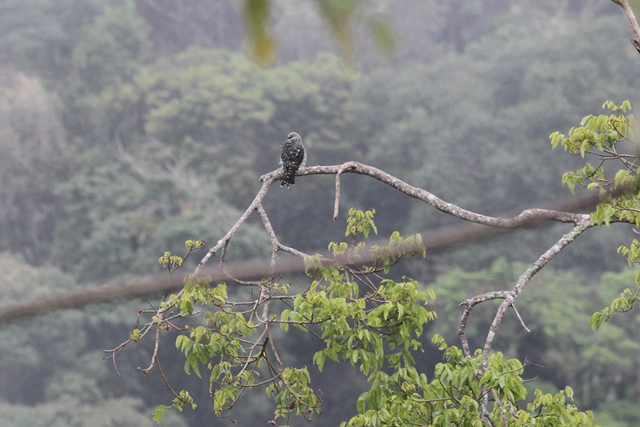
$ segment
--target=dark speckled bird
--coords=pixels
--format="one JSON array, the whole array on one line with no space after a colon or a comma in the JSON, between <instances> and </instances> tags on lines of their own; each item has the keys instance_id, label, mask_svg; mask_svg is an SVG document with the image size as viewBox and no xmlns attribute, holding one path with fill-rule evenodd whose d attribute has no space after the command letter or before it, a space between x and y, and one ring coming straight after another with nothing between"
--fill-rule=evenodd
<instances>
[{"instance_id":1,"label":"dark speckled bird","mask_svg":"<svg viewBox=\"0 0 640 427\"><path fill-rule=\"evenodd\" d=\"M299 134L295 132L291 132L288 136L287 140L282 143L280 155L281 159L280 163L283 169L283 178L280 186L287 186L295 184L295 176L299 168L304 166L306 164L307 156L306 151L302 143L302 140Z\"/></svg>"}]
</instances>

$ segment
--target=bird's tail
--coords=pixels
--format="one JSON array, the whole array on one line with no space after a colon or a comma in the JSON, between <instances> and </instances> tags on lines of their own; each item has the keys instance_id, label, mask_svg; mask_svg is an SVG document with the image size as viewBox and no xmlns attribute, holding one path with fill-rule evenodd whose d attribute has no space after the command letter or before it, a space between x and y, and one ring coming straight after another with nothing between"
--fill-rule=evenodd
<instances>
[{"instance_id":1,"label":"bird's tail","mask_svg":"<svg viewBox=\"0 0 640 427\"><path fill-rule=\"evenodd\" d=\"M294 185L295 183L295 173L293 174L285 174L283 180L282 178L281 186L285 186L289 187L289 185Z\"/></svg>"}]
</instances>

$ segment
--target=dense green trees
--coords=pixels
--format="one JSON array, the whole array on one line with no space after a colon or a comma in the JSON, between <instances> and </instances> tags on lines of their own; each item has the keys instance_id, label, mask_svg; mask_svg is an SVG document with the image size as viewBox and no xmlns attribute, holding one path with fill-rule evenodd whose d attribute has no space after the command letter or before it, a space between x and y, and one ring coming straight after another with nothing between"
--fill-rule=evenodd
<instances>
[{"instance_id":1,"label":"dense green trees","mask_svg":"<svg viewBox=\"0 0 640 427\"><path fill-rule=\"evenodd\" d=\"M293 129L303 134L311 165L337 164L350 160L371 164L466 208L495 215L568 197L559 180L562 173L582 166L573 159L550 152L547 137L553 130L567 130L606 99L638 101L635 89L636 52L624 44L628 30L617 6L606 1L472 2L377 2L360 21L348 21L356 48L351 69L334 53L322 19L310 4L296 9L286 2L272 3L273 33L280 51L275 65L260 68L243 55L242 18L235 2L133 1L71 0L57 1L6 1L0 8L0 244L4 262L2 288L8 303L47 296L91 282L113 280L153 272L163 250L177 251L185 240L196 238L214 245L253 198L260 185L256 178L276 168L279 142ZM517 321L502 324L496 343L506 359L529 357L536 365L527 366L525 376L538 375L545 393L571 385L578 407L608 412L609 417L634 423L638 416L626 406L638 399L633 359L638 346L635 320L615 318L598 332L588 330L590 314L605 307L625 287L633 287L633 273L617 273L625 260L614 252L629 229L618 226L589 238L578 248L570 247L523 297L519 309L532 334L526 335ZM113 406L125 422L144 425L154 404L168 399L169 393L156 382L137 384L119 379L99 352L120 342L142 302L128 305L65 312L3 328L0 418L9 425L114 425ZM439 296L428 305L438 313L438 320L426 324L415 369L430 373L443 356L427 340L437 331L453 346L459 314L453 307L473 294L514 283L521 269L555 240L550 234L537 230L501 238L495 247L486 242L397 264L397 274L415 277ZM344 229L331 220L334 180L315 175L288 192L271 191L263 205L281 242L310 253L340 239ZM369 180L344 174L341 206L375 207L380 236L415 233L454 223ZM311 374L332 410L318 415L315 422L333 425L354 415L357 407L345 398L354 392L336 385L332 377L347 378L362 391L369 387L361 377L332 365L328 355L323 375ZM250 220L230 245L228 259L269 258L270 241L256 221ZM366 25L384 15L395 36L397 49L386 58L372 48ZM313 365L306 350L319 344L299 334L303 346L288 345L282 350L298 367ZM118 360L126 377L146 362L150 349L141 344ZM468 332L471 346L480 346L492 313L479 311ZM208 390L193 393L200 409L183 415L194 425L211 416ZM174 380L183 373L181 354L166 354L164 369ZM247 424L255 423L257 411L235 417ZM262 394L251 397L268 413L268 403ZM92 415L72 415L72 408L91 411ZM450 364L460 361L449 349ZM162 420L181 426L184 420Z\"/></svg>"},{"instance_id":2,"label":"dense green trees","mask_svg":"<svg viewBox=\"0 0 640 427\"><path fill-rule=\"evenodd\" d=\"M52 236L52 225L59 214L60 205L55 197L55 189L52 183L64 181L69 174L70 147L65 138L65 133L60 121L61 112L56 97L46 92L40 81L20 73L5 70L0 73L1 86L0 95L0 126L3 135L0 141L0 149L2 153L0 160L0 176L3 184L0 193L0 224L3 230L0 240L0 246L4 250L11 248L13 252L23 254L29 262L36 264L46 261L51 255L50 243Z\"/></svg>"}]
</instances>

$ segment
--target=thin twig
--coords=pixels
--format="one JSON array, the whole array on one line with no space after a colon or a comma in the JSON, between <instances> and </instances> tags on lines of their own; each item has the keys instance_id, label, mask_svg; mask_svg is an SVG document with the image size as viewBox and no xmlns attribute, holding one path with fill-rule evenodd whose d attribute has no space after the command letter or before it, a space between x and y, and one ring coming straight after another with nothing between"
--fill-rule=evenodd
<instances>
[{"instance_id":1,"label":"thin twig","mask_svg":"<svg viewBox=\"0 0 640 427\"><path fill-rule=\"evenodd\" d=\"M159 339L160 327L158 324L156 327L155 345L153 354L151 358L151 362L149 366L145 369L140 369L139 367L139 370L146 374L150 372L153 368L154 364L157 359L157 357L159 346Z\"/></svg>"},{"instance_id":2,"label":"thin twig","mask_svg":"<svg viewBox=\"0 0 640 427\"><path fill-rule=\"evenodd\" d=\"M516 308L515 304L510 305L513 309L522 326L525 330L526 332L530 334L531 332L524 322L517 309Z\"/></svg>"},{"instance_id":3,"label":"thin twig","mask_svg":"<svg viewBox=\"0 0 640 427\"><path fill-rule=\"evenodd\" d=\"M337 219L339 212L340 195L341 181L341 175L346 169L350 167L349 163L345 163L336 173L335 184L335 192L334 211L333 218L334 222Z\"/></svg>"},{"instance_id":4,"label":"thin twig","mask_svg":"<svg viewBox=\"0 0 640 427\"><path fill-rule=\"evenodd\" d=\"M334 209L333 218L334 222L337 219L339 211L340 193L340 172L336 173L335 182L335 192Z\"/></svg>"}]
</instances>

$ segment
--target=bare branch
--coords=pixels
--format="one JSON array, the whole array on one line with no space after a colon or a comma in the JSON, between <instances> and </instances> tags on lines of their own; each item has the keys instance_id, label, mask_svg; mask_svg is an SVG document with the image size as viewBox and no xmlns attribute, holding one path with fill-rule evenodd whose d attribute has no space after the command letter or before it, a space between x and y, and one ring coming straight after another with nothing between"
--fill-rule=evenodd
<instances>
[{"instance_id":1,"label":"bare branch","mask_svg":"<svg viewBox=\"0 0 640 427\"><path fill-rule=\"evenodd\" d=\"M352 161L341 165L325 166L318 166L302 168L297 173L301 175L352 173L366 175L383 182L409 196L422 201L445 213L452 215L470 222L497 228L510 229L522 227L526 223L536 220L550 220L569 223L575 223L580 221L579 215L573 213L543 209L529 209L525 210L515 217L509 218L492 217L473 212L459 207L453 204L446 202L433 194L423 189L415 187L377 168ZM279 171L274 171L259 178L266 184L279 178Z\"/></svg>"},{"instance_id":2,"label":"bare branch","mask_svg":"<svg viewBox=\"0 0 640 427\"><path fill-rule=\"evenodd\" d=\"M349 163L345 163L347 164L342 165L341 169L336 173L335 184L335 190L334 213L333 218L334 222L337 219L339 211L340 195L340 188L341 184L340 177L343 171L348 167Z\"/></svg>"},{"instance_id":3,"label":"bare branch","mask_svg":"<svg viewBox=\"0 0 640 427\"><path fill-rule=\"evenodd\" d=\"M157 357L159 346L159 341L160 327L161 326L157 325L156 330L155 342L153 356L152 354L150 365L145 369L140 369L139 367L139 370L146 374L150 372L153 368L154 364L157 359Z\"/></svg>"},{"instance_id":4,"label":"bare branch","mask_svg":"<svg viewBox=\"0 0 640 427\"><path fill-rule=\"evenodd\" d=\"M471 306L466 305L459 323L458 335L460 339L462 347L465 357L471 359L471 354L470 349L467 338L465 333L468 319L471 311Z\"/></svg>"},{"instance_id":5,"label":"bare branch","mask_svg":"<svg viewBox=\"0 0 640 427\"><path fill-rule=\"evenodd\" d=\"M506 299L509 295L509 291L490 291L492 292L487 292L483 294L478 295L468 299L460 303L459 306L467 306L470 308L478 304L489 300L498 299Z\"/></svg>"},{"instance_id":6,"label":"bare branch","mask_svg":"<svg viewBox=\"0 0 640 427\"><path fill-rule=\"evenodd\" d=\"M640 27L633 11L629 4L628 0L611 0L615 3L621 6L626 16L629 21L630 25L635 37L631 39L631 42L636 49L640 54Z\"/></svg>"},{"instance_id":7,"label":"bare branch","mask_svg":"<svg viewBox=\"0 0 640 427\"><path fill-rule=\"evenodd\" d=\"M593 226L590 221L588 215L582 215L582 219L571 231L567 233L554 245L542 254L535 263L534 263L520 276L514 289L507 293L505 300L500 305L489 330L483 349L482 369L486 372L488 360L492 347L496 332L508 307L512 305L515 300L520 294L529 280L563 249L567 246L586 230Z\"/></svg>"},{"instance_id":8,"label":"bare branch","mask_svg":"<svg viewBox=\"0 0 640 427\"><path fill-rule=\"evenodd\" d=\"M205 257L200 262L194 272L194 275L199 275L202 269L210 257L215 255L219 250L231 240L236 232L245 222L262 201L274 180L265 181L252 202L234 225L230 229L223 238L218 241L215 246L210 249Z\"/></svg>"}]
</instances>

